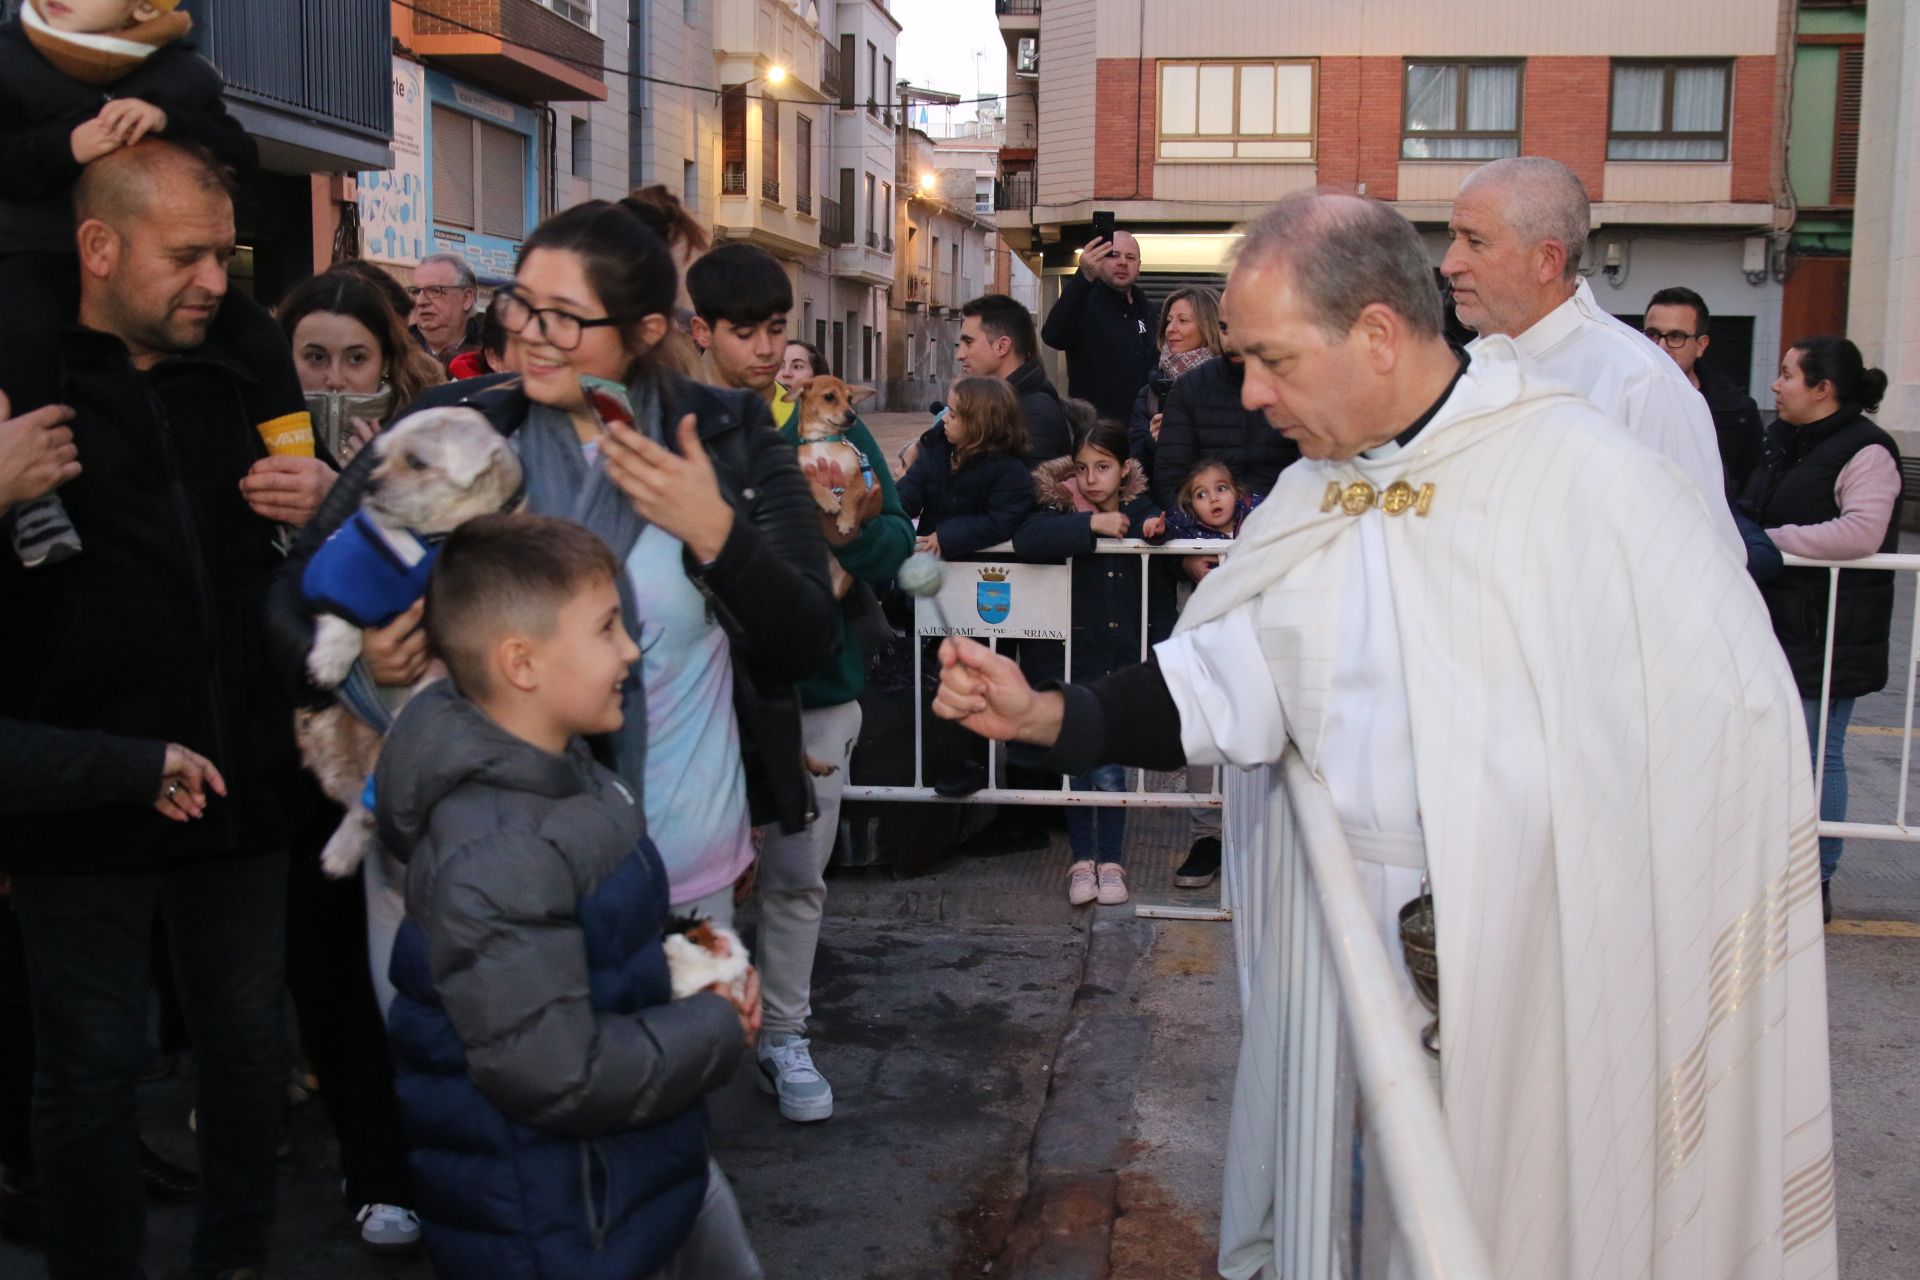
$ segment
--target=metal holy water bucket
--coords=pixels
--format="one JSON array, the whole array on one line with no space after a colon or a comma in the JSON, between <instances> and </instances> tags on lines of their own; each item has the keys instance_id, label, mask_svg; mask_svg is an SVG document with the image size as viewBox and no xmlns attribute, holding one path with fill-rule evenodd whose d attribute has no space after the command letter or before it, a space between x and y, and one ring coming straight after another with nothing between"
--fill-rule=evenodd
<instances>
[{"instance_id":1,"label":"metal holy water bucket","mask_svg":"<svg viewBox=\"0 0 1920 1280\"><path fill-rule=\"evenodd\" d=\"M1403 956L1416 993L1423 1004L1437 1016L1420 1033L1423 1047L1436 1058L1439 1054L1439 973L1435 916L1432 896L1423 882L1423 893L1403 906L1398 917Z\"/></svg>"}]
</instances>

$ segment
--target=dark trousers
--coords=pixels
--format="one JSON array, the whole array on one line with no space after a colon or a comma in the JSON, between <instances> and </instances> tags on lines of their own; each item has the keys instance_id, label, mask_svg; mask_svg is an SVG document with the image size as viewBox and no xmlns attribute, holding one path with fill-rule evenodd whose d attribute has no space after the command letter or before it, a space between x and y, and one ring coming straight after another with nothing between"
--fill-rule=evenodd
<instances>
[{"instance_id":1,"label":"dark trousers","mask_svg":"<svg viewBox=\"0 0 1920 1280\"><path fill-rule=\"evenodd\" d=\"M303 777L304 810L297 819L288 885L287 980L310 1063L319 1084L319 1095L337 1139L348 1201L354 1207L374 1202L414 1208L412 1185L394 1088L393 1067L369 969L364 888L360 872L344 880L331 879L320 871L318 853L344 813Z\"/></svg>"},{"instance_id":2,"label":"dark trousers","mask_svg":"<svg viewBox=\"0 0 1920 1280\"><path fill-rule=\"evenodd\" d=\"M287 1057L283 1017L286 856L278 853L158 872L75 876L16 875L14 905L26 947L37 1045L32 1128L42 1186L50 1280L133 1280L140 1277L145 1208L138 1154L136 1083L146 1061L150 946L156 911L167 921L171 955L197 1063L197 1150L201 1173L190 1273L197 1278L263 1263L274 1205L276 1126L285 1101Z\"/></svg>"},{"instance_id":3,"label":"dark trousers","mask_svg":"<svg viewBox=\"0 0 1920 1280\"><path fill-rule=\"evenodd\" d=\"M0 1168L19 1176L32 1172L34 1165L31 1149L30 1122L34 1051L26 959L18 922L9 901L0 901Z\"/></svg>"}]
</instances>

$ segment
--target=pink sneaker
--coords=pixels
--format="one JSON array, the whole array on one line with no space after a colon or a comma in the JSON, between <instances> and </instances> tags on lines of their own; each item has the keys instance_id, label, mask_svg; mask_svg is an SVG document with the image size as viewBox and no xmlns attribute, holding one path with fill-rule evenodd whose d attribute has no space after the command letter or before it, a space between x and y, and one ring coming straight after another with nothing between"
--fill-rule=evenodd
<instances>
[{"instance_id":1,"label":"pink sneaker","mask_svg":"<svg viewBox=\"0 0 1920 1280\"><path fill-rule=\"evenodd\" d=\"M1068 895L1070 904L1074 906L1085 905L1094 901L1097 895L1095 865L1092 861L1078 861L1071 865Z\"/></svg>"},{"instance_id":2,"label":"pink sneaker","mask_svg":"<svg viewBox=\"0 0 1920 1280\"><path fill-rule=\"evenodd\" d=\"M1102 905L1118 905L1128 901L1129 895L1125 880L1124 868L1120 864L1103 863L1098 866L1097 879L1097 901Z\"/></svg>"}]
</instances>

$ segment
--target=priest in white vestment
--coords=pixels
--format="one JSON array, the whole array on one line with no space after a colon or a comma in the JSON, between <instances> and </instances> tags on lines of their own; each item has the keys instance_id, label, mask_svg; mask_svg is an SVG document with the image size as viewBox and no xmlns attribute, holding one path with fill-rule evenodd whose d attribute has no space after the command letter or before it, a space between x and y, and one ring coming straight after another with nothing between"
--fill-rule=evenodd
<instances>
[{"instance_id":1,"label":"priest in white vestment","mask_svg":"<svg viewBox=\"0 0 1920 1280\"><path fill-rule=\"evenodd\" d=\"M1419 235L1385 204L1311 194L1283 201L1247 233L1227 296L1234 341L1247 359L1244 399L1303 449L1150 661L1089 685L1034 692L1012 662L968 641L947 641L936 711L1066 773L1109 761L1152 767L1275 762L1290 741L1327 787L1392 948L1392 916L1429 872L1439 936L1441 1101L1453 1157L1496 1274L1514 1280L1795 1280L1836 1275L1823 944L1809 759L1799 699L1761 604L1696 485L1496 336L1464 358L1447 346ZM1219 1266L1228 1277L1272 1276L1283 1064L1270 1028L1278 936L1256 940L1228 1157ZM1262 850L1237 850L1242 874L1262 876Z\"/></svg>"},{"instance_id":2,"label":"priest in white vestment","mask_svg":"<svg viewBox=\"0 0 1920 1280\"><path fill-rule=\"evenodd\" d=\"M1590 224L1590 199L1576 174L1556 160L1529 156L1493 161L1473 171L1455 199L1449 226L1450 244L1442 264L1461 322L1479 333L1476 348L1497 334L1509 337L1552 378L1576 390L1645 445L1673 461L1702 492L1721 538L1744 557L1744 545L1727 504L1725 476L1710 409L1679 367L1642 334L1608 314L1578 271Z\"/></svg>"}]
</instances>

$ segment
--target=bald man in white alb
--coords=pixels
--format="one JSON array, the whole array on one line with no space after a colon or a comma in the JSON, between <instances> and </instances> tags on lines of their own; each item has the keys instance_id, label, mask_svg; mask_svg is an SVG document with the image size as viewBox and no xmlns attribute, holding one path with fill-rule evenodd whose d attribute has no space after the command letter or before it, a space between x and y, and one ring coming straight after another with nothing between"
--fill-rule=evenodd
<instances>
[{"instance_id":1,"label":"bald man in white alb","mask_svg":"<svg viewBox=\"0 0 1920 1280\"><path fill-rule=\"evenodd\" d=\"M1711 413L1677 366L1641 334L1615 319L1601 306L1577 271L1590 227L1590 201L1577 175L1556 160L1527 156L1491 162L1471 173L1455 200L1449 225L1450 244L1441 268L1453 292L1459 319L1481 335L1504 334L1551 377L1581 393L1648 447L1673 461L1698 488L1724 541L1745 563L1745 545L1731 517Z\"/></svg>"}]
</instances>

